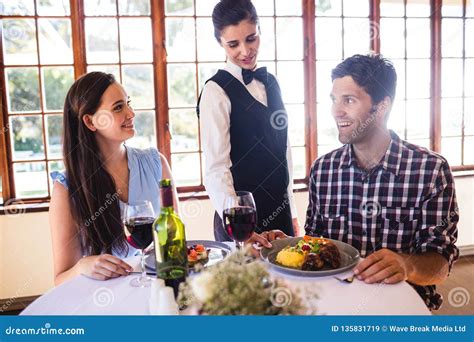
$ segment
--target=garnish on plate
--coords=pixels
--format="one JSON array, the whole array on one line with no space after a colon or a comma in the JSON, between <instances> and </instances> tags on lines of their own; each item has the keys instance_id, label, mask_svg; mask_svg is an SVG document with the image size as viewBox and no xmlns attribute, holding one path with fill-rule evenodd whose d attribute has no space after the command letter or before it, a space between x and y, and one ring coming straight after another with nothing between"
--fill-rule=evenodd
<instances>
[{"instance_id":1,"label":"garnish on plate","mask_svg":"<svg viewBox=\"0 0 474 342\"><path fill-rule=\"evenodd\" d=\"M187 249L188 265L192 267L193 266L198 263L204 263L208 261L210 249L206 249L204 245L200 244L195 244L191 246L188 246Z\"/></svg>"}]
</instances>

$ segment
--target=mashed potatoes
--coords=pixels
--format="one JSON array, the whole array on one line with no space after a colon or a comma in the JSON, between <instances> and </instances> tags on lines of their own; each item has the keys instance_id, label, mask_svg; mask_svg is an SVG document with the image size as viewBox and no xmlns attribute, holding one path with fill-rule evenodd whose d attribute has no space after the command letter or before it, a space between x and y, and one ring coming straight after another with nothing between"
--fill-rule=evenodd
<instances>
[{"instance_id":1,"label":"mashed potatoes","mask_svg":"<svg viewBox=\"0 0 474 342\"><path fill-rule=\"evenodd\" d=\"M300 253L296 251L292 251L288 248L286 248L282 250L277 254L276 262L284 266L289 267L300 269L301 269L302 266L304 262L305 258L304 254Z\"/></svg>"}]
</instances>

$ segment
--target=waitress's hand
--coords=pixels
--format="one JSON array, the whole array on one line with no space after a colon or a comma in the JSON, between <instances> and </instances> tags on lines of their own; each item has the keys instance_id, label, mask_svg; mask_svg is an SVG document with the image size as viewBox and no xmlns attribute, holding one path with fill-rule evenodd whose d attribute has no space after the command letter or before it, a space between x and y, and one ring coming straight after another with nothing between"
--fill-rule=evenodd
<instances>
[{"instance_id":1,"label":"waitress's hand","mask_svg":"<svg viewBox=\"0 0 474 342\"><path fill-rule=\"evenodd\" d=\"M254 232L252 236L245 242L246 246L250 246L249 250L254 257L259 258L260 258L260 251L263 247L270 248L272 247L271 243L263 236L263 232L262 234L258 234Z\"/></svg>"},{"instance_id":2,"label":"waitress's hand","mask_svg":"<svg viewBox=\"0 0 474 342\"><path fill-rule=\"evenodd\" d=\"M260 250L263 248L271 248L272 246L271 241L277 240L277 239L289 237L286 234L279 230L272 230L270 231L266 231L260 234L254 233L253 234L250 239L245 242L251 245L251 249L250 250L252 254L256 257L260 257Z\"/></svg>"},{"instance_id":3,"label":"waitress's hand","mask_svg":"<svg viewBox=\"0 0 474 342\"><path fill-rule=\"evenodd\" d=\"M84 257L79 260L78 264L79 272L84 275L91 278L101 280L107 280L109 279L127 275L134 270L133 268L122 260L115 256L108 254L102 254L100 255L96 255Z\"/></svg>"},{"instance_id":4,"label":"waitress's hand","mask_svg":"<svg viewBox=\"0 0 474 342\"><path fill-rule=\"evenodd\" d=\"M270 242L279 239L286 238L288 237L283 231L279 230L273 230L269 231L266 231L261 233L260 235Z\"/></svg>"},{"instance_id":5,"label":"waitress's hand","mask_svg":"<svg viewBox=\"0 0 474 342\"><path fill-rule=\"evenodd\" d=\"M300 235L300 231L301 231L299 223L298 218L293 218L292 221L293 228L294 232L294 236L296 237Z\"/></svg>"}]
</instances>

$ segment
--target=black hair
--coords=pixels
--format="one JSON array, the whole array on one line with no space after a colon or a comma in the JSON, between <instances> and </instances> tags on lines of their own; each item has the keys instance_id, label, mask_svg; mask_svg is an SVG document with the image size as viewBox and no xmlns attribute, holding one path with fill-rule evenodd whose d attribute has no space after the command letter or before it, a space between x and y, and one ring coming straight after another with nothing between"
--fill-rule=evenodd
<instances>
[{"instance_id":1,"label":"black hair","mask_svg":"<svg viewBox=\"0 0 474 342\"><path fill-rule=\"evenodd\" d=\"M380 103L388 95L393 103L395 97L397 80L396 71L391 61L377 54L363 55L358 54L346 59L334 68L331 75L333 81L338 78L347 76L351 76L355 82L367 92L370 96L374 105Z\"/></svg>"},{"instance_id":2,"label":"black hair","mask_svg":"<svg viewBox=\"0 0 474 342\"><path fill-rule=\"evenodd\" d=\"M214 29L214 34L216 39L220 43L221 34L225 27L232 25L237 25L244 20L248 20L252 23L258 25L259 19L255 8L250 0L220 0L214 8L212 18Z\"/></svg>"}]
</instances>

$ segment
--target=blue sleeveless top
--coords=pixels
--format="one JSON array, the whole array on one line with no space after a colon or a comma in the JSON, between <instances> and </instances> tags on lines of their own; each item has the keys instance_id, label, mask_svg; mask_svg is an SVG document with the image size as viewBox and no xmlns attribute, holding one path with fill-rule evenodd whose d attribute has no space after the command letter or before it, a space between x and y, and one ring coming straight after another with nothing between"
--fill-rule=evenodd
<instances>
[{"instance_id":1,"label":"blue sleeveless top","mask_svg":"<svg viewBox=\"0 0 474 342\"><path fill-rule=\"evenodd\" d=\"M162 166L160 156L156 148L150 148L143 150L126 146L129 174L129 196L128 200L130 204L137 201L147 200L151 202L155 212L155 216L158 216L160 211L160 200L159 183L162 178ZM68 189L67 174L63 172L54 171L49 174L54 182L58 182ZM135 255L139 251L129 244L129 253L125 255L112 251L112 254L118 257L123 258ZM119 200L121 212L126 204Z\"/></svg>"}]
</instances>

